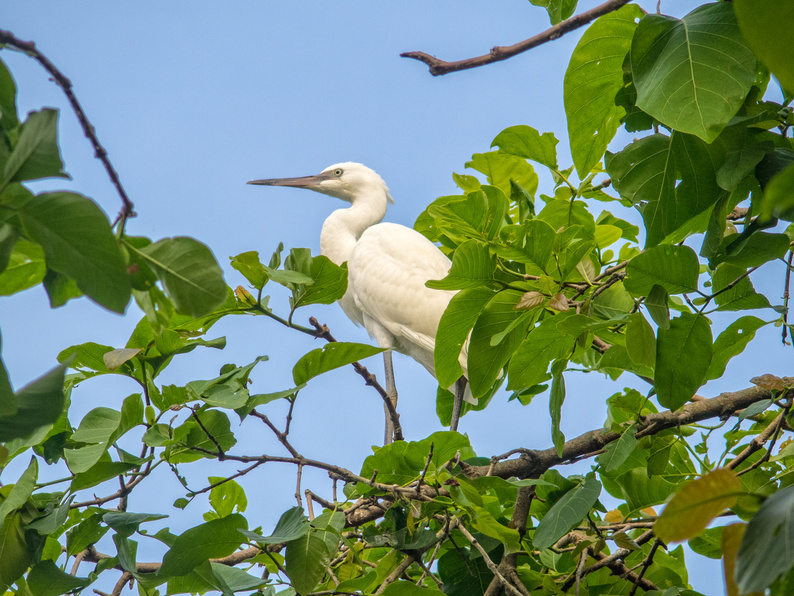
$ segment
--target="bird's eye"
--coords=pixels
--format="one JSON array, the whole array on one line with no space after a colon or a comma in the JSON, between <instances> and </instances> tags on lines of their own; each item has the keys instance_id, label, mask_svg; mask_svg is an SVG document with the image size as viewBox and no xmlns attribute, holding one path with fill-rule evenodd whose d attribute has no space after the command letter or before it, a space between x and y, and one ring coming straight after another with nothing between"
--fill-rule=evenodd
<instances>
[{"instance_id":1,"label":"bird's eye","mask_svg":"<svg viewBox=\"0 0 794 596\"><path fill-rule=\"evenodd\" d=\"M333 173L336 177L341 177L343 173L343 170L341 169L335 169Z\"/></svg>"}]
</instances>

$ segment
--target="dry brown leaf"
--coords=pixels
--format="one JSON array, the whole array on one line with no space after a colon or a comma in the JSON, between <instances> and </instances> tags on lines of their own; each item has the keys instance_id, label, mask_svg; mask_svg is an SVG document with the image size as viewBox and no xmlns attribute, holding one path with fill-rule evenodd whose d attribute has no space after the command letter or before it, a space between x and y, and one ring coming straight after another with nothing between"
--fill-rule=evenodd
<instances>
[{"instance_id":1,"label":"dry brown leaf","mask_svg":"<svg viewBox=\"0 0 794 596\"><path fill-rule=\"evenodd\" d=\"M565 295L561 293L556 293L549 301L549 308L560 312L564 312L569 310L569 306L568 301Z\"/></svg>"},{"instance_id":2,"label":"dry brown leaf","mask_svg":"<svg viewBox=\"0 0 794 596\"><path fill-rule=\"evenodd\" d=\"M529 291L522 295L518 302L513 309L529 309L534 308L544 303L546 299L544 295L536 291Z\"/></svg>"},{"instance_id":3,"label":"dry brown leaf","mask_svg":"<svg viewBox=\"0 0 794 596\"><path fill-rule=\"evenodd\" d=\"M785 384L781 378L768 373L753 378L749 381L759 387L770 391L775 390L781 390L785 389Z\"/></svg>"}]
</instances>

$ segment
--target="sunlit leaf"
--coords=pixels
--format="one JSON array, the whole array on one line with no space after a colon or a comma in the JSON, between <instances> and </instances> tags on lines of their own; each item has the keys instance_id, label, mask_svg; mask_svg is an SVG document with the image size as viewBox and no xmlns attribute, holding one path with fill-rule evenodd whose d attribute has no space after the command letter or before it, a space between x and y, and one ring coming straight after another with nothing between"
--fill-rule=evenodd
<instances>
[{"instance_id":1,"label":"sunlit leaf","mask_svg":"<svg viewBox=\"0 0 794 596\"><path fill-rule=\"evenodd\" d=\"M293 368L293 379L296 385L301 385L313 378L323 373L352 363L384 351L384 349L365 344L341 342L333 342L314 350L301 357Z\"/></svg>"},{"instance_id":2,"label":"sunlit leaf","mask_svg":"<svg viewBox=\"0 0 794 596\"><path fill-rule=\"evenodd\" d=\"M637 106L658 120L677 130L696 135L708 142L714 140L741 105L755 79L756 59L743 40L731 3L714 3L698 7L681 20L660 14L647 14L640 22L633 39L630 53L633 80L637 90Z\"/></svg>"},{"instance_id":3,"label":"sunlit leaf","mask_svg":"<svg viewBox=\"0 0 794 596\"><path fill-rule=\"evenodd\" d=\"M680 489L668 504L654 525L654 531L659 539L667 543L682 541L697 536L718 515L735 504L741 489L741 483L734 472L724 467L710 472L699 478L690 482Z\"/></svg>"},{"instance_id":4,"label":"sunlit leaf","mask_svg":"<svg viewBox=\"0 0 794 596\"><path fill-rule=\"evenodd\" d=\"M642 11L636 4L631 4L600 17L587 29L575 48L565 74L564 85L564 98L572 156L580 178L584 178L601 159L609 143L614 136L625 110L616 104L615 96L623 86L623 62L630 48L637 21L642 15Z\"/></svg>"},{"instance_id":5,"label":"sunlit leaf","mask_svg":"<svg viewBox=\"0 0 794 596\"><path fill-rule=\"evenodd\" d=\"M49 177L69 177L63 171L63 167L57 142L57 127L58 111L49 108L36 112L31 112L23 125L17 144L5 164L2 181L7 182L34 180Z\"/></svg>"},{"instance_id":6,"label":"sunlit leaf","mask_svg":"<svg viewBox=\"0 0 794 596\"><path fill-rule=\"evenodd\" d=\"M660 245L648 249L631 260L626 269L627 276L624 285L626 289L638 296L650 294L654 285L660 285L671 294L691 292L697 289L698 283L699 264L696 255L693 250L686 246L666 245Z\"/></svg>"},{"instance_id":7,"label":"sunlit leaf","mask_svg":"<svg viewBox=\"0 0 794 596\"><path fill-rule=\"evenodd\" d=\"M789 24L794 21L794 5L784 0L734 0L734 10L743 36L754 52L776 77L788 92L794 91L794 49L788 41Z\"/></svg>"},{"instance_id":8,"label":"sunlit leaf","mask_svg":"<svg viewBox=\"0 0 794 596\"><path fill-rule=\"evenodd\" d=\"M493 141L491 147L498 146L500 153L504 153L535 161L552 169L557 169L556 146L558 141L553 134L548 132L541 134L535 129L526 125L516 125L503 130Z\"/></svg>"}]
</instances>

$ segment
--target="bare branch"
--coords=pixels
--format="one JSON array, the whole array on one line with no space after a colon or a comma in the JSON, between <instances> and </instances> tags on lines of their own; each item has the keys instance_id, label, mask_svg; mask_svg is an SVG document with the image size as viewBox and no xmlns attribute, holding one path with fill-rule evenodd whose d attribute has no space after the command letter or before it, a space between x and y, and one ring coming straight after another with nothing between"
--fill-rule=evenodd
<instances>
[{"instance_id":1,"label":"bare branch","mask_svg":"<svg viewBox=\"0 0 794 596\"><path fill-rule=\"evenodd\" d=\"M121 222L122 230L127 219L135 216L134 206L121 184L118 174L108 158L108 154L97 138L95 129L88 119L73 91L71 81L45 56L37 49L34 42L21 40L8 31L0 30L0 44L6 44L16 48L38 61L62 89L76 115L85 135L91 143L95 151L95 155L103 164L122 201L123 207L116 220Z\"/></svg>"},{"instance_id":2,"label":"bare branch","mask_svg":"<svg viewBox=\"0 0 794 596\"><path fill-rule=\"evenodd\" d=\"M413 51L399 54L403 57L416 59L426 64L433 76L444 75L453 72L469 69L504 60L510 58L549 41L556 39L567 33L585 25L603 15L616 10L629 2L629 0L609 0L601 5L572 17L530 38L509 46L496 46L487 54L467 59L451 62L440 60L422 51Z\"/></svg>"}]
</instances>

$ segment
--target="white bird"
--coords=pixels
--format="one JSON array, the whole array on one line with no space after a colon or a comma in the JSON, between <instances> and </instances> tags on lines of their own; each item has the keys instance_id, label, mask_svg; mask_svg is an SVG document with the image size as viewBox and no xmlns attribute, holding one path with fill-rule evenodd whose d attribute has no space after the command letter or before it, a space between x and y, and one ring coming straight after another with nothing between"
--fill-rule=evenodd
<instances>
[{"instance_id":1,"label":"white bird","mask_svg":"<svg viewBox=\"0 0 794 596\"><path fill-rule=\"evenodd\" d=\"M397 396L392 365L391 349L409 355L435 376L433 352L439 321L455 292L427 288L425 282L444 278L450 270L451 262L432 242L413 229L393 223L381 223L389 203L395 203L384 181L377 173L362 164L348 162L332 165L316 175L306 177L252 180L248 184L304 188L335 197L350 203L349 207L336 210L324 222L321 234L321 253L338 265L348 262L348 288L338 303L353 322L364 327L380 347L388 349L384 354L386 390L392 402L396 407ZM455 398L450 429L456 431L466 384L465 376L455 385ZM393 425L387 409L385 444L393 440ZM460 359L465 371L465 349Z\"/></svg>"}]
</instances>

